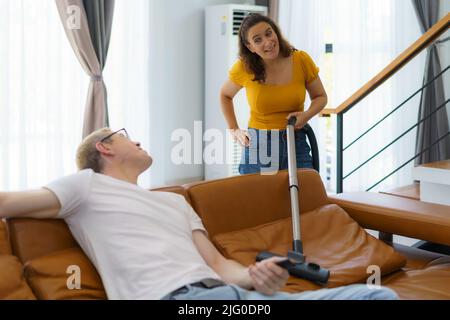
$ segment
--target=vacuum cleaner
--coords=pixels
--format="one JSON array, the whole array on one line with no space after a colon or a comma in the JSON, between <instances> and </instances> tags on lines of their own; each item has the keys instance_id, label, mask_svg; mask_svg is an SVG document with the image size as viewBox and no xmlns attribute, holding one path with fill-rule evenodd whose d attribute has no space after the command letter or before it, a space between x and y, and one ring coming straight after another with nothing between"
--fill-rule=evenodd
<instances>
[{"instance_id":1,"label":"vacuum cleaner","mask_svg":"<svg viewBox=\"0 0 450 320\"><path fill-rule=\"evenodd\" d=\"M294 129L297 119L292 117L288 120L287 131L288 158L289 188L290 192L293 234L293 250L288 251L287 255L287 259L277 263L280 266L286 269L290 275L312 281L321 285L327 284L330 274L329 270L323 268L318 264L307 262L303 253L303 245L301 237L301 232L298 196L299 188L297 176L297 167L295 147L295 133ZM256 256L256 261L261 261L275 256L279 257L281 256L268 252L261 252ZM310 126L309 129L311 133Z\"/></svg>"}]
</instances>

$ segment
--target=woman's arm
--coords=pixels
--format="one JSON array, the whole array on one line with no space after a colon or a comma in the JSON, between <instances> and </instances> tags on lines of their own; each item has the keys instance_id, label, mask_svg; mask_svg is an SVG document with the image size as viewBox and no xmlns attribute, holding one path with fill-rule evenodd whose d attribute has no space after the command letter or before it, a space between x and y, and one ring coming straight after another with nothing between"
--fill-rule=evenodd
<instances>
[{"instance_id":1,"label":"woman's arm","mask_svg":"<svg viewBox=\"0 0 450 320\"><path fill-rule=\"evenodd\" d=\"M307 123L310 120L326 107L328 100L326 92L319 76L317 79L313 81L306 85L307 90L311 100L311 104L308 110L303 112L295 112L288 115L287 120L293 116L297 117L297 122L295 128L299 129L303 128Z\"/></svg>"},{"instance_id":2,"label":"woman's arm","mask_svg":"<svg viewBox=\"0 0 450 320\"><path fill-rule=\"evenodd\" d=\"M223 86L221 90L220 95L221 109L227 123L228 127L231 131L233 137L237 140L244 146L248 146L249 144L250 138L245 130L241 130L238 125L235 114L234 109L233 99L236 95L242 88L230 80L227 80Z\"/></svg>"},{"instance_id":3,"label":"woman's arm","mask_svg":"<svg viewBox=\"0 0 450 320\"><path fill-rule=\"evenodd\" d=\"M239 129L235 114L234 109L233 99L236 95L242 88L230 80L227 80L221 89L220 95L221 109L227 123L229 129Z\"/></svg>"}]
</instances>

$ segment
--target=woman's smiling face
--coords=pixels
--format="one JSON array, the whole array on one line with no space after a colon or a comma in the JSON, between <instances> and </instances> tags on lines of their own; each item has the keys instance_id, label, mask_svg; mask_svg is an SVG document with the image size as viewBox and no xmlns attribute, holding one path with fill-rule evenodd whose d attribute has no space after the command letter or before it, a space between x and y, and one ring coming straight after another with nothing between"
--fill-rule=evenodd
<instances>
[{"instance_id":1,"label":"woman's smiling face","mask_svg":"<svg viewBox=\"0 0 450 320\"><path fill-rule=\"evenodd\" d=\"M255 53L265 60L270 60L278 58L280 51L279 45L279 41L276 33L273 29L268 23L264 22L260 22L249 29L247 33L248 48L251 52Z\"/></svg>"}]
</instances>

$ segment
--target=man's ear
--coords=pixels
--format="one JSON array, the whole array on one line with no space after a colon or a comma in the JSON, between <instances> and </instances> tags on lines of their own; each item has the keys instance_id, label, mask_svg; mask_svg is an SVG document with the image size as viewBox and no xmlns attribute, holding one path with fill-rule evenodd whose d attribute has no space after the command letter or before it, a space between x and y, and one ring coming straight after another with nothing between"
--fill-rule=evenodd
<instances>
[{"instance_id":1,"label":"man's ear","mask_svg":"<svg viewBox=\"0 0 450 320\"><path fill-rule=\"evenodd\" d=\"M107 145L103 143L99 142L98 141L95 145L96 148L99 153L105 155L112 155L113 152L112 152L111 148Z\"/></svg>"}]
</instances>

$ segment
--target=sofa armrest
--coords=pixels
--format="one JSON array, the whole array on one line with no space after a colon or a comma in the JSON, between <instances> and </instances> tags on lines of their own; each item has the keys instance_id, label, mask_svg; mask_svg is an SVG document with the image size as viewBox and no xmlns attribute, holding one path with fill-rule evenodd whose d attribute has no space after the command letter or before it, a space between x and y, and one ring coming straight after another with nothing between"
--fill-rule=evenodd
<instances>
[{"instance_id":1,"label":"sofa armrest","mask_svg":"<svg viewBox=\"0 0 450 320\"><path fill-rule=\"evenodd\" d=\"M441 205L423 202L416 200L398 197L385 194L366 192L356 192L328 196L330 203L336 204L342 208L356 221L364 228L430 241L447 245L450 245L450 206Z\"/></svg>"}]
</instances>

